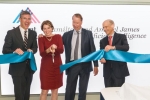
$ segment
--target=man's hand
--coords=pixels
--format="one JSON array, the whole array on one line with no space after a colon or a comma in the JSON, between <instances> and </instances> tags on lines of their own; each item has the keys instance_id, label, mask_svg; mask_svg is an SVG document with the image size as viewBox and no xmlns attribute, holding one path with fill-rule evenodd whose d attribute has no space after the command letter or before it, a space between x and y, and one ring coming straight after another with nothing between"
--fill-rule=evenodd
<instances>
[{"instance_id":1,"label":"man's hand","mask_svg":"<svg viewBox=\"0 0 150 100\"><path fill-rule=\"evenodd\" d=\"M45 36L43 34L39 34L38 37L39 38Z\"/></svg>"},{"instance_id":2,"label":"man's hand","mask_svg":"<svg viewBox=\"0 0 150 100\"><path fill-rule=\"evenodd\" d=\"M106 63L106 61L103 57L100 61L102 64Z\"/></svg>"},{"instance_id":3,"label":"man's hand","mask_svg":"<svg viewBox=\"0 0 150 100\"><path fill-rule=\"evenodd\" d=\"M104 50L107 52L110 50L114 50L115 48L115 46L107 45Z\"/></svg>"},{"instance_id":4,"label":"man's hand","mask_svg":"<svg viewBox=\"0 0 150 100\"><path fill-rule=\"evenodd\" d=\"M94 73L93 71L94 75L95 77L98 73L98 67L94 67Z\"/></svg>"},{"instance_id":5,"label":"man's hand","mask_svg":"<svg viewBox=\"0 0 150 100\"><path fill-rule=\"evenodd\" d=\"M24 52L19 48L17 48L14 52L18 54L18 55L22 55Z\"/></svg>"},{"instance_id":6,"label":"man's hand","mask_svg":"<svg viewBox=\"0 0 150 100\"><path fill-rule=\"evenodd\" d=\"M33 54L33 50L29 49L27 49L28 52L32 52Z\"/></svg>"}]
</instances>

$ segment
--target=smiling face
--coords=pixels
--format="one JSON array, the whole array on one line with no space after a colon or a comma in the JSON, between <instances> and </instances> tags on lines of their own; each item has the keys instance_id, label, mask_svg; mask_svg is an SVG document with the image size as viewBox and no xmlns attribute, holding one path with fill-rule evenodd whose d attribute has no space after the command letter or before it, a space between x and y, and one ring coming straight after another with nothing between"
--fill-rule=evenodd
<instances>
[{"instance_id":1,"label":"smiling face","mask_svg":"<svg viewBox=\"0 0 150 100\"><path fill-rule=\"evenodd\" d=\"M44 33L46 37L47 37L51 36L53 31L54 27L51 21L47 20L43 21L41 25L41 29Z\"/></svg>"},{"instance_id":2,"label":"smiling face","mask_svg":"<svg viewBox=\"0 0 150 100\"><path fill-rule=\"evenodd\" d=\"M111 20L107 20L103 22L103 28L104 32L108 35L112 35L114 32L114 22Z\"/></svg>"},{"instance_id":3,"label":"smiling face","mask_svg":"<svg viewBox=\"0 0 150 100\"><path fill-rule=\"evenodd\" d=\"M49 24L44 24L43 27L43 31L46 37L47 37L51 36L53 29Z\"/></svg>"},{"instance_id":4,"label":"smiling face","mask_svg":"<svg viewBox=\"0 0 150 100\"><path fill-rule=\"evenodd\" d=\"M27 30L29 27L31 23L31 15L29 14L25 14L21 15L21 16L19 20L20 20L20 25L23 29Z\"/></svg>"}]
</instances>

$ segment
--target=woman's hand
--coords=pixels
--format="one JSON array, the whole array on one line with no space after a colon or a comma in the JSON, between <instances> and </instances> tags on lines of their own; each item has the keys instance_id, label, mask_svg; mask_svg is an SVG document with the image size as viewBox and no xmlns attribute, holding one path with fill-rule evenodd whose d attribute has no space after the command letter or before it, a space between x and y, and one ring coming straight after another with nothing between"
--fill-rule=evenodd
<instances>
[{"instance_id":1,"label":"woman's hand","mask_svg":"<svg viewBox=\"0 0 150 100\"><path fill-rule=\"evenodd\" d=\"M52 44L49 48L50 52L55 53L55 51L57 48L58 47L54 44Z\"/></svg>"}]
</instances>

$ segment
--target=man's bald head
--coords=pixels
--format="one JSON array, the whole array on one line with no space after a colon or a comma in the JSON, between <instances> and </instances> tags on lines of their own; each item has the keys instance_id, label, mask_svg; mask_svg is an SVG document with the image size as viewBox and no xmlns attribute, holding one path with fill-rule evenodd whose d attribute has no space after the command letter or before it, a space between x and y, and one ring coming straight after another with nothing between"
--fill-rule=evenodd
<instances>
[{"instance_id":1,"label":"man's bald head","mask_svg":"<svg viewBox=\"0 0 150 100\"><path fill-rule=\"evenodd\" d=\"M109 19L108 19L104 21L103 24L103 28L106 34L108 35L112 35L114 32L114 27L115 25L113 20Z\"/></svg>"}]
</instances>

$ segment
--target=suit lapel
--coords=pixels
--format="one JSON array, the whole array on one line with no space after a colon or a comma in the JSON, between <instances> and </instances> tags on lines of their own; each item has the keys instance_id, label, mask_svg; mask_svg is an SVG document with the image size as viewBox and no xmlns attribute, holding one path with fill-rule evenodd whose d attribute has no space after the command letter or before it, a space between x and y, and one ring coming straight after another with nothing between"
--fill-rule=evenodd
<instances>
[{"instance_id":1,"label":"suit lapel","mask_svg":"<svg viewBox=\"0 0 150 100\"><path fill-rule=\"evenodd\" d=\"M108 38L108 36L106 36L106 38L104 40L105 46L108 45L109 45Z\"/></svg>"},{"instance_id":2,"label":"suit lapel","mask_svg":"<svg viewBox=\"0 0 150 100\"><path fill-rule=\"evenodd\" d=\"M32 39L32 34L30 30L28 30L28 37L27 44L27 48L29 48L29 44L31 43Z\"/></svg>"},{"instance_id":3,"label":"suit lapel","mask_svg":"<svg viewBox=\"0 0 150 100\"><path fill-rule=\"evenodd\" d=\"M83 28L82 27L81 34L81 54L84 54L82 52L84 45L84 39L85 41L84 37L86 37L85 34L85 32Z\"/></svg>"},{"instance_id":4,"label":"suit lapel","mask_svg":"<svg viewBox=\"0 0 150 100\"><path fill-rule=\"evenodd\" d=\"M118 40L118 36L116 32L114 34L113 41L112 45L114 46Z\"/></svg>"},{"instance_id":5,"label":"suit lapel","mask_svg":"<svg viewBox=\"0 0 150 100\"><path fill-rule=\"evenodd\" d=\"M72 41L73 29L71 32L70 30L67 40L68 44L67 42L68 46L69 52L69 57L72 57L71 56L71 45ZM70 59L71 58L69 58L69 59Z\"/></svg>"},{"instance_id":6,"label":"suit lapel","mask_svg":"<svg viewBox=\"0 0 150 100\"><path fill-rule=\"evenodd\" d=\"M23 41L23 40L19 27L17 27L15 31L16 36L16 40L17 38L18 40L21 45L24 44Z\"/></svg>"}]
</instances>

